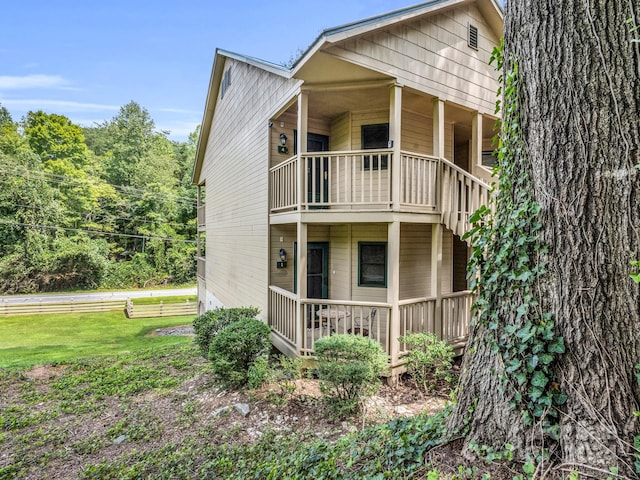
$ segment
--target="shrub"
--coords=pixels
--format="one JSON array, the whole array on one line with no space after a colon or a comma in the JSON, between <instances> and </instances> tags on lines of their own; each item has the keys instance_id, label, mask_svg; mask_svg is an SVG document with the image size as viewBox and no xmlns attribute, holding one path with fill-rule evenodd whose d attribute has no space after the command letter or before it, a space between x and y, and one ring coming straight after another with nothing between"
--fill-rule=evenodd
<instances>
[{"instance_id":1,"label":"shrub","mask_svg":"<svg viewBox=\"0 0 640 480\"><path fill-rule=\"evenodd\" d=\"M320 389L330 409L339 417L343 417L356 413L359 409L359 401L362 397L374 394L378 391L380 384L379 377L387 370L387 357L379 343L371 338L354 335L334 335L318 340L315 344L315 349L318 362L318 371L320 382Z\"/></svg>"},{"instance_id":2,"label":"shrub","mask_svg":"<svg viewBox=\"0 0 640 480\"><path fill-rule=\"evenodd\" d=\"M399 339L400 342L405 344L409 349L406 359L406 366L408 373L410 373L418 388L424 393L428 393L438 386L438 384L443 382L450 383L453 378L452 368L454 353L453 348L445 341L438 340L437 336L432 333L412 333Z\"/></svg>"},{"instance_id":3,"label":"shrub","mask_svg":"<svg viewBox=\"0 0 640 480\"><path fill-rule=\"evenodd\" d=\"M259 314L259 309L252 307L240 307L238 308L217 308L213 310L209 310L194 319L193 323L195 335L195 341L198 346L203 357L209 358L209 346L212 338L229 325L243 319L253 319Z\"/></svg>"},{"instance_id":4,"label":"shrub","mask_svg":"<svg viewBox=\"0 0 640 480\"><path fill-rule=\"evenodd\" d=\"M256 319L244 319L231 324L212 338L209 345L209 358L212 362L213 372L217 379L227 387L239 387L247 384L249 378L248 374L251 367L257 359L268 354L271 345L269 340L270 328L264 323Z\"/></svg>"}]
</instances>

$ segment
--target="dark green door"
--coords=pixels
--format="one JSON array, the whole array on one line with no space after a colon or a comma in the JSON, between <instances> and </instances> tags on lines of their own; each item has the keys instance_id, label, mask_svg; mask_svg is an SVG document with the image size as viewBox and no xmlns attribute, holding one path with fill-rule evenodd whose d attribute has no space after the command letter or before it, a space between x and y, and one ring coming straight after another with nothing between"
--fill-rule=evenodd
<instances>
[{"instance_id":1,"label":"dark green door","mask_svg":"<svg viewBox=\"0 0 640 480\"><path fill-rule=\"evenodd\" d=\"M328 264L329 244L325 242L320 243L309 243L307 251L307 298L328 299Z\"/></svg>"},{"instance_id":2,"label":"dark green door","mask_svg":"<svg viewBox=\"0 0 640 480\"><path fill-rule=\"evenodd\" d=\"M329 157L315 156L313 157L307 157L307 174L308 202L320 203L321 202L328 202L328 195L329 191L328 184L328 175ZM324 135L308 133L307 140L307 152L327 152L329 149L329 137Z\"/></svg>"}]
</instances>

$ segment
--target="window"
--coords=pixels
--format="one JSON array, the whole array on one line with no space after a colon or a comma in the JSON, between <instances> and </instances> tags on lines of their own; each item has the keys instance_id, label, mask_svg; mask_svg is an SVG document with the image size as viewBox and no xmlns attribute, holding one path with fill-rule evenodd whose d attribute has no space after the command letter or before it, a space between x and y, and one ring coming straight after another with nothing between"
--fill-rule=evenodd
<instances>
[{"instance_id":1,"label":"window","mask_svg":"<svg viewBox=\"0 0 640 480\"><path fill-rule=\"evenodd\" d=\"M367 286L386 287L386 268L387 244L383 242L358 242L358 286Z\"/></svg>"},{"instance_id":2,"label":"window","mask_svg":"<svg viewBox=\"0 0 640 480\"><path fill-rule=\"evenodd\" d=\"M497 163L497 159L495 154L493 150L489 150L485 151L482 151L482 166L492 169Z\"/></svg>"},{"instance_id":3,"label":"window","mask_svg":"<svg viewBox=\"0 0 640 480\"><path fill-rule=\"evenodd\" d=\"M361 129L362 149L385 149L389 147L389 123L381 123L383 124L362 125ZM384 170L388 169L388 155L383 155L378 154L374 155L368 155L364 156L364 170Z\"/></svg>"}]
</instances>

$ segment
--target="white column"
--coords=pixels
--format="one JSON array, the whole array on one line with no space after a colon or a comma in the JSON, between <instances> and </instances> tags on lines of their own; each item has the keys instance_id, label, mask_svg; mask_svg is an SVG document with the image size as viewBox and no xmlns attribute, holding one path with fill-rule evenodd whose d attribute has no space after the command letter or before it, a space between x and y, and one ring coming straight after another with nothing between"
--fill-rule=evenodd
<instances>
[{"instance_id":1,"label":"white column","mask_svg":"<svg viewBox=\"0 0 640 480\"><path fill-rule=\"evenodd\" d=\"M298 211L301 211L301 207L302 203L307 201L305 189L306 185L305 179L306 175L306 167L303 163L301 154L307 152L308 113L308 93L303 91L298 94L297 130L297 175L298 183L297 187L298 199Z\"/></svg>"},{"instance_id":2,"label":"white column","mask_svg":"<svg viewBox=\"0 0 640 480\"><path fill-rule=\"evenodd\" d=\"M300 354L302 346L302 339L306 332L305 307L299 300L307 297L307 224L298 221L297 228L297 270L296 289L298 300L296 319L296 339L297 353Z\"/></svg>"},{"instance_id":3,"label":"white column","mask_svg":"<svg viewBox=\"0 0 640 480\"><path fill-rule=\"evenodd\" d=\"M435 98L433 108L433 155L439 158L444 158L445 152L444 114L444 101L438 98Z\"/></svg>"},{"instance_id":4,"label":"white column","mask_svg":"<svg viewBox=\"0 0 640 480\"><path fill-rule=\"evenodd\" d=\"M434 313L435 333L441 340L443 331L442 318L442 286L441 282L442 264L442 234L443 226L440 224L431 224L432 231L431 246L432 246L431 257L431 296L436 298L436 301Z\"/></svg>"},{"instance_id":5,"label":"white column","mask_svg":"<svg viewBox=\"0 0 640 480\"><path fill-rule=\"evenodd\" d=\"M398 338L400 334L399 295L400 281L399 283L400 269L400 222L396 221L388 224L387 260L388 264L387 283L387 301L391 306L389 322L391 322L389 327L390 337L389 341L391 361L391 365L397 365L399 358L399 345Z\"/></svg>"},{"instance_id":6,"label":"white column","mask_svg":"<svg viewBox=\"0 0 640 480\"><path fill-rule=\"evenodd\" d=\"M390 146L392 149L392 161L388 162L392 181L391 184L392 193L391 197L392 203L392 208L395 212L400 210L400 190L401 184L400 180L401 176L401 130L402 108L402 86L395 84L390 87L389 133Z\"/></svg>"},{"instance_id":7,"label":"white column","mask_svg":"<svg viewBox=\"0 0 640 480\"><path fill-rule=\"evenodd\" d=\"M483 117L481 113L477 112L473 116L472 120L471 145L471 158L470 173L475 176L478 166L482 165L483 123Z\"/></svg>"}]
</instances>

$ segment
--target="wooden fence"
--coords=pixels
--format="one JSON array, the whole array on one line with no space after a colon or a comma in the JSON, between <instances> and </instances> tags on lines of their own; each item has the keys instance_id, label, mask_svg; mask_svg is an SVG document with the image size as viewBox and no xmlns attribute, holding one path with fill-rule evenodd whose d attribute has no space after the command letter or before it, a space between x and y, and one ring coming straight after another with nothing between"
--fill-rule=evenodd
<instances>
[{"instance_id":1,"label":"wooden fence","mask_svg":"<svg viewBox=\"0 0 640 480\"><path fill-rule=\"evenodd\" d=\"M125 302L122 300L106 300L84 301L71 300L66 302L48 303L45 299L41 299L37 302L14 304L9 304L7 300L0 304L0 316L21 315L56 314L98 312L125 310Z\"/></svg>"},{"instance_id":2,"label":"wooden fence","mask_svg":"<svg viewBox=\"0 0 640 480\"><path fill-rule=\"evenodd\" d=\"M134 305L131 300L119 300L105 299L90 301L80 301L72 299L66 302L49 303L44 299L40 299L38 302L11 304L6 300L0 303L0 316L61 314L118 311L126 311L128 318L141 318L192 315L197 315L197 304L188 300L184 303L166 303L138 305Z\"/></svg>"},{"instance_id":3,"label":"wooden fence","mask_svg":"<svg viewBox=\"0 0 640 480\"><path fill-rule=\"evenodd\" d=\"M139 318L162 317L172 316L197 315L197 304L188 300L184 303L163 303L161 300L159 304L150 304L136 305L128 298L126 306L126 310L128 318Z\"/></svg>"}]
</instances>

